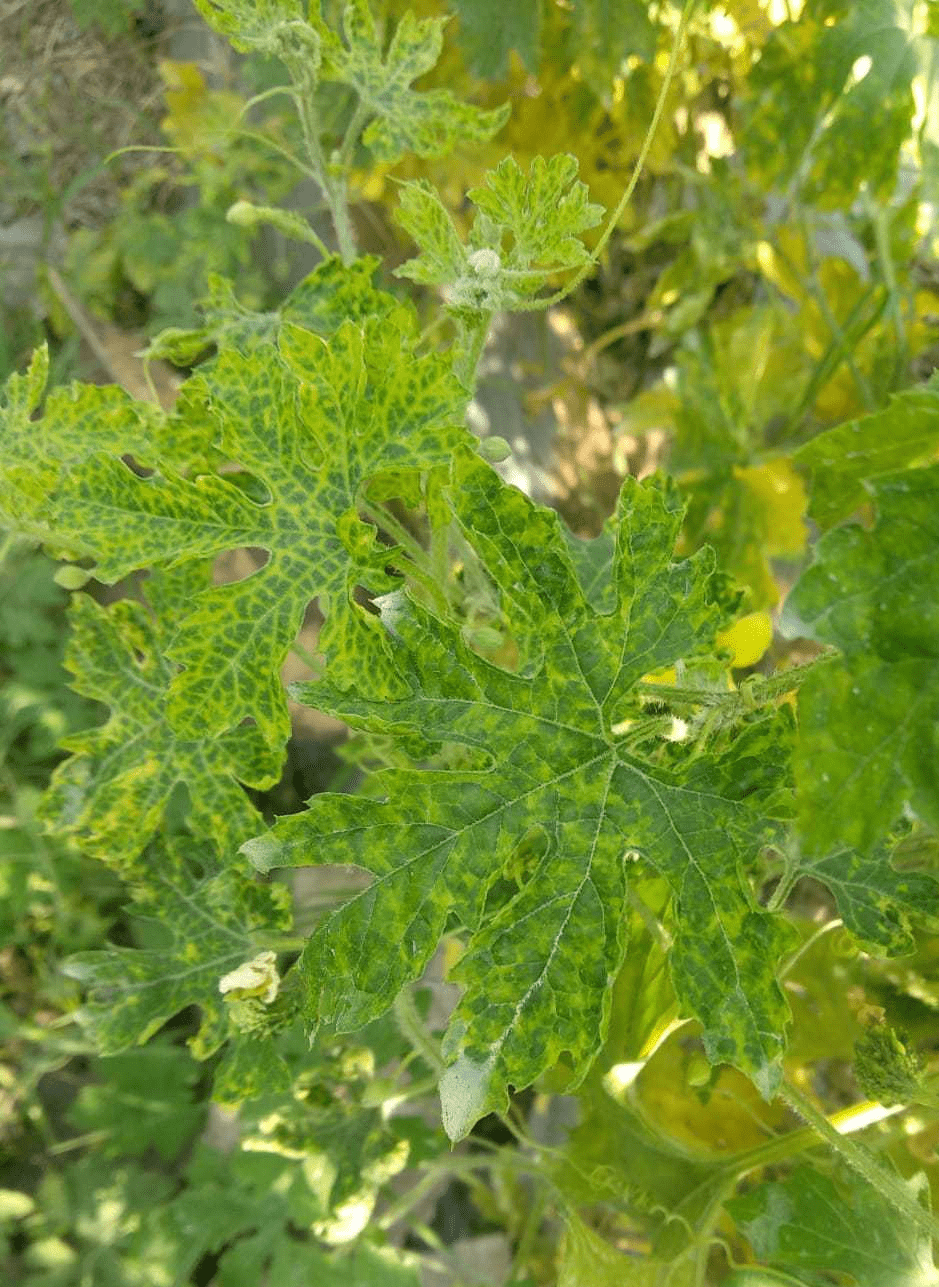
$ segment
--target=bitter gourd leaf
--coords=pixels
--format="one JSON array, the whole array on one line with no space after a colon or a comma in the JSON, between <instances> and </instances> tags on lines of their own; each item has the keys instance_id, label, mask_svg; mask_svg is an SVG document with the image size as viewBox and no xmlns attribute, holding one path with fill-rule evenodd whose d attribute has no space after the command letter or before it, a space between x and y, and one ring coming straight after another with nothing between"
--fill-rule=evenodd
<instances>
[{"instance_id":1,"label":"bitter gourd leaf","mask_svg":"<svg viewBox=\"0 0 939 1287\"><path fill-rule=\"evenodd\" d=\"M162 827L173 791L184 783L188 797L187 827L198 838L215 841L228 856L260 826L260 816L239 783L263 790L278 780L282 755L268 746L253 725L234 729L218 738L180 739L167 719L167 693L178 668L164 657L182 601L209 585L208 568L192 566L152 577L148 585L151 606L127 597L105 609L86 594L75 595L69 612L71 628L65 659L75 691L111 707L105 724L68 736L61 745L73 754L57 768L43 800L41 817L57 834L71 836L88 853L131 875L135 859Z\"/></svg>"},{"instance_id":2,"label":"bitter gourd leaf","mask_svg":"<svg viewBox=\"0 0 939 1287\"><path fill-rule=\"evenodd\" d=\"M934 375L926 384L894 395L885 410L835 427L813 438L795 453L794 464L808 475L810 494L809 515L824 529L845 518L870 498L864 486L867 481L934 458L939 448L939 375Z\"/></svg>"},{"instance_id":3,"label":"bitter gourd leaf","mask_svg":"<svg viewBox=\"0 0 939 1287\"><path fill-rule=\"evenodd\" d=\"M314 75L318 65L320 44L317 32L305 16L303 0L194 0L197 9L209 26L225 36L239 52L281 57L287 60L302 59L309 75Z\"/></svg>"},{"instance_id":4,"label":"bitter gourd leaf","mask_svg":"<svg viewBox=\"0 0 939 1287\"><path fill-rule=\"evenodd\" d=\"M136 400L119 387L75 384L50 390L42 417L34 418L44 396L49 370L48 348L44 344L34 351L27 373L9 376L0 399L0 524L26 536L66 546L65 535L57 531L48 511L48 496L62 468L82 461L99 451L127 452L142 467L152 467L158 458L182 470L204 463L212 445L194 407L187 417L167 414L157 404Z\"/></svg>"},{"instance_id":5,"label":"bitter gourd leaf","mask_svg":"<svg viewBox=\"0 0 939 1287\"><path fill-rule=\"evenodd\" d=\"M818 858L801 858L799 871L827 885L835 898L839 914L847 929L872 953L881 956L901 956L911 954L916 948L910 925L913 920L925 921L939 927L939 883L925 872L894 870L886 846L879 846L867 854L852 850L836 850Z\"/></svg>"},{"instance_id":6,"label":"bitter gourd leaf","mask_svg":"<svg viewBox=\"0 0 939 1287\"><path fill-rule=\"evenodd\" d=\"M404 185L396 218L417 244L420 253L396 270L397 274L420 283L446 287L448 306L456 313L509 311L530 301L556 272L583 267L591 259L580 235L600 223L604 207L590 202L587 186L577 178L578 160L568 153L547 158L535 157L526 175L512 157L506 158L467 196L477 210L466 245L461 239L450 215L430 184L421 180Z\"/></svg>"},{"instance_id":7,"label":"bitter gourd leaf","mask_svg":"<svg viewBox=\"0 0 939 1287\"><path fill-rule=\"evenodd\" d=\"M58 537L96 561L95 576L110 583L141 567L168 566L246 546L268 551L268 563L243 580L207 589L193 599L167 655L184 668L171 684L169 709L172 725L183 741L220 734L251 718L271 746L282 746L290 728L279 670L315 596L328 617L319 642L339 681L350 681L371 666L377 683L384 645L376 618L352 599L356 586L387 590L386 549L376 541L376 528L359 520L356 505L361 486L373 476L407 470L412 475L448 462L455 446L473 440L462 423L466 395L446 357L416 352L414 332L378 320L360 326L348 320L326 339L291 323L280 326L276 345L224 351L183 387L208 404L218 452L245 468L257 482L251 490L224 472L187 477L160 461L155 475L143 478L116 455L99 453L64 472L49 503Z\"/></svg>"},{"instance_id":8,"label":"bitter gourd leaf","mask_svg":"<svg viewBox=\"0 0 939 1287\"><path fill-rule=\"evenodd\" d=\"M87 990L86 1000L76 1015L102 1055L114 1054L146 1042L163 1024L189 1005L201 1008L201 1025L188 1044L198 1059L210 1057L226 1040L268 1048L273 1021L251 1033L236 1007L248 1003L221 990L222 981L258 956L258 941L289 930L292 919L289 891L281 885L263 884L236 869L220 869L215 853L190 841L173 841L153 851L149 871L133 888L132 922L147 930L146 947L118 947L75 953L64 962L65 972L80 981ZM270 990L257 1007L288 1009L293 1002L285 994L270 999Z\"/></svg>"},{"instance_id":9,"label":"bitter gourd leaf","mask_svg":"<svg viewBox=\"0 0 939 1287\"><path fill-rule=\"evenodd\" d=\"M405 982L421 973L451 917L468 931L468 945L453 975L465 988L445 1039L444 1124L458 1138L484 1113L505 1106L507 1085L527 1086L566 1051L576 1079L584 1077L605 1036L611 983L624 959L627 854L651 865L672 887L675 926L670 965L682 1010L700 1019L709 1057L745 1069L768 1095L776 1087L788 1010L773 973L786 936L777 919L758 908L743 871L789 808L784 786L788 720L783 716L751 724L718 755L643 754L636 736L649 734L634 687L645 674L710 650L724 615L724 590L709 550L675 563L671 561L684 510L671 484L626 480L616 517L612 610L603 615L589 604L557 517L506 486L477 458L461 453L455 461L450 496L456 519L501 593L505 613L542 652L517 674L492 666L470 650L456 627L397 594L383 612L408 692L390 702L355 697L326 682L296 688L298 696L370 730L454 743L490 760L472 771L388 770L374 775L369 796L323 794L244 849L260 868L328 862L352 862L375 875L371 885L321 922L301 957L309 1018L352 1031L386 1009ZM503 876L520 887L489 910L486 899Z\"/></svg>"},{"instance_id":10,"label":"bitter gourd leaf","mask_svg":"<svg viewBox=\"0 0 939 1287\"><path fill-rule=\"evenodd\" d=\"M434 67L440 56L446 18L419 18L407 11L397 24L386 51L368 0L349 0L342 12L342 36L333 31L318 14L319 4L311 5L311 17L322 42L322 80L338 82L354 90L369 121L362 138L378 162L393 163L409 151L423 158L442 156L460 142L481 142L489 139L504 125L509 113L508 106L487 111L457 100L447 89L417 90L411 84Z\"/></svg>"},{"instance_id":11,"label":"bitter gourd leaf","mask_svg":"<svg viewBox=\"0 0 939 1287\"><path fill-rule=\"evenodd\" d=\"M858 1175L842 1174L838 1183L810 1167L799 1167L785 1181L761 1184L745 1195L728 1202L726 1206L762 1261L772 1266L801 1273L830 1272L848 1276L860 1287L934 1287L939 1281L939 1274L933 1265L929 1239L909 1218L898 1212ZM929 1191L925 1176L919 1175L906 1183L918 1201Z\"/></svg>"},{"instance_id":12,"label":"bitter gourd leaf","mask_svg":"<svg viewBox=\"0 0 939 1287\"><path fill-rule=\"evenodd\" d=\"M842 209L850 205L863 183L876 196L886 197L895 187L900 150L909 134L914 107L912 83L916 68L914 49L907 33L899 24L893 0L809 0L798 19L785 21L774 29L752 71L741 107L744 124L743 138L751 173L766 184L784 186L796 180L804 197L827 209ZM870 120L877 119L877 147L870 146Z\"/></svg>"}]
</instances>

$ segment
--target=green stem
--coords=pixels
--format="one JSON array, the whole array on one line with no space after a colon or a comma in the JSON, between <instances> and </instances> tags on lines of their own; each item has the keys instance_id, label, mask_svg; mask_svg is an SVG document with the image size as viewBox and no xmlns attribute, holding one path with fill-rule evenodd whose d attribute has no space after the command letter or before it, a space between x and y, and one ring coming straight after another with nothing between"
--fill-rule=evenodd
<instances>
[{"instance_id":1,"label":"green stem","mask_svg":"<svg viewBox=\"0 0 939 1287\"><path fill-rule=\"evenodd\" d=\"M766 704L799 688L811 671L833 660L837 654L832 650L821 653L810 661L794 666L768 677L749 683L745 697L743 688L724 692L692 689L665 684L641 683L637 686L640 695L667 703L732 708Z\"/></svg>"},{"instance_id":2,"label":"green stem","mask_svg":"<svg viewBox=\"0 0 939 1287\"><path fill-rule=\"evenodd\" d=\"M305 145L317 183L320 187L330 213L336 235L339 251L344 263L348 265L356 259L356 247L343 187L338 190L334 185L322 150L314 108L314 84L299 69L295 74L295 86L294 99L301 125Z\"/></svg>"},{"instance_id":3,"label":"green stem","mask_svg":"<svg viewBox=\"0 0 939 1287\"><path fill-rule=\"evenodd\" d=\"M630 728L617 737L616 749L628 752L653 737L662 737L672 729L673 720L671 716L644 718L635 728Z\"/></svg>"},{"instance_id":4,"label":"green stem","mask_svg":"<svg viewBox=\"0 0 939 1287\"><path fill-rule=\"evenodd\" d=\"M228 222L248 228L253 228L261 223L267 223L289 238L312 244L324 258L330 257L330 250L304 217L296 212L277 207L257 205L250 202L237 202L228 210Z\"/></svg>"},{"instance_id":5,"label":"green stem","mask_svg":"<svg viewBox=\"0 0 939 1287\"><path fill-rule=\"evenodd\" d=\"M813 947L819 939L843 925L843 921L839 918L833 918L818 929L786 959L779 969L777 977L782 980L789 974L802 956Z\"/></svg>"},{"instance_id":6,"label":"green stem","mask_svg":"<svg viewBox=\"0 0 939 1287\"><path fill-rule=\"evenodd\" d=\"M900 304L900 295L893 258L890 250L887 220L884 209L872 200L869 192L865 187L864 196L867 211L874 231L877 254L888 295L889 310L892 318L897 346L897 351L891 383L891 387L897 387L905 383L904 374L908 364L908 346L905 325Z\"/></svg>"},{"instance_id":7,"label":"green stem","mask_svg":"<svg viewBox=\"0 0 939 1287\"><path fill-rule=\"evenodd\" d=\"M249 139L264 144L279 154L301 173L319 183L319 174L293 153L275 140L260 132L239 128L233 131L233 137ZM182 151L182 149L161 149L155 148L150 150L177 150Z\"/></svg>"},{"instance_id":8,"label":"green stem","mask_svg":"<svg viewBox=\"0 0 939 1287\"><path fill-rule=\"evenodd\" d=\"M290 651L296 656L312 671L315 676L319 676L322 672L323 667L321 662L301 644L295 640L290 647Z\"/></svg>"},{"instance_id":9,"label":"green stem","mask_svg":"<svg viewBox=\"0 0 939 1287\"><path fill-rule=\"evenodd\" d=\"M259 93L246 101L242 106L238 114L238 120L242 118L255 106L274 97L283 95L293 97L292 87L288 85L279 85Z\"/></svg>"},{"instance_id":10,"label":"green stem","mask_svg":"<svg viewBox=\"0 0 939 1287\"><path fill-rule=\"evenodd\" d=\"M345 133L343 140L337 155L336 165L345 176L351 166L353 154L362 132L370 114L370 110L361 100L356 107Z\"/></svg>"},{"instance_id":11,"label":"green stem","mask_svg":"<svg viewBox=\"0 0 939 1287\"><path fill-rule=\"evenodd\" d=\"M281 953L302 951L306 946L308 941L306 937L295 935L261 935L253 937L251 944L260 951L272 951Z\"/></svg>"},{"instance_id":12,"label":"green stem","mask_svg":"<svg viewBox=\"0 0 939 1287\"><path fill-rule=\"evenodd\" d=\"M900 1179L885 1169L867 1149L840 1133L804 1093L789 1082L784 1082L779 1093L784 1102L827 1142L840 1158L854 1169L896 1209L932 1239L939 1239L939 1221L914 1198Z\"/></svg>"},{"instance_id":13,"label":"green stem","mask_svg":"<svg viewBox=\"0 0 939 1287\"><path fill-rule=\"evenodd\" d=\"M548 1178L537 1164L513 1152L451 1154L446 1158L425 1164L426 1175L377 1221L378 1228L385 1232L407 1215L435 1187L451 1175L461 1175L469 1177L479 1170L500 1170L529 1172L545 1182Z\"/></svg>"},{"instance_id":14,"label":"green stem","mask_svg":"<svg viewBox=\"0 0 939 1287\"><path fill-rule=\"evenodd\" d=\"M773 913L781 910L784 906L792 889L800 876L800 861L794 840L790 839L783 850L784 867L776 887L767 903L767 911Z\"/></svg>"},{"instance_id":15,"label":"green stem","mask_svg":"<svg viewBox=\"0 0 939 1287\"><path fill-rule=\"evenodd\" d=\"M408 564L398 564L400 570L412 578L425 589L439 611L446 615L448 611L448 605L444 591L437 581L427 552L400 521L386 507L360 498L359 509L364 515L391 535L408 557Z\"/></svg>"},{"instance_id":16,"label":"green stem","mask_svg":"<svg viewBox=\"0 0 939 1287\"><path fill-rule=\"evenodd\" d=\"M471 389L475 386L476 371L486 343L493 314L488 312L481 314L476 324L461 326L461 354L455 365L455 373L466 388Z\"/></svg>"},{"instance_id":17,"label":"green stem","mask_svg":"<svg viewBox=\"0 0 939 1287\"><path fill-rule=\"evenodd\" d=\"M50 1156L58 1156L76 1149L93 1146L102 1143L108 1139L112 1132L108 1129L100 1129L54 1143L48 1146L46 1150Z\"/></svg>"},{"instance_id":18,"label":"green stem","mask_svg":"<svg viewBox=\"0 0 939 1287\"><path fill-rule=\"evenodd\" d=\"M798 226L803 238L809 266L809 273L806 284L828 328L839 356L847 368L855 385L859 397L869 411L877 410L877 403L869 384L858 368L854 358L854 353L838 320L832 310L819 278L819 269L812 232L802 206L795 202L795 213Z\"/></svg>"},{"instance_id":19,"label":"green stem","mask_svg":"<svg viewBox=\"0 0 939 1287\"><path fill-rule=\"evenodd\" d=\"M393 1012L398 1028L419 1055L438 1076L444 1071L445 1064L440 1052L438 1043L434 1041L417 1009L410 990L405 988L397 996L393 1004Z\"/></svg>"}]
</instances>

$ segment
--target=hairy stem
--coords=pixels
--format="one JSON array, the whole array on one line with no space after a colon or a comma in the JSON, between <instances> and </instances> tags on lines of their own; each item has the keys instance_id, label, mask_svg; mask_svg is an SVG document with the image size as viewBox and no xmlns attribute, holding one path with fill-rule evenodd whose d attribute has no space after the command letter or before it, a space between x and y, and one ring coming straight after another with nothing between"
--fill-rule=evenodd
<instances>
[{"instance_id":1,"label":"hairy stem","mask_svg":"<svg viewBox=\"0 0 939 1287\"><path fill-rule=\"evenodd\" d=\"M932 1239L939 1239L939 1221L916 1200L901 1179L883 1167L871 1153L861 1145L842 1134L805 1094L790 1082L785 1082L780 1090L780 1097L796 1113L833 1149L840 1158L854 1169L895 1208Z\"/></svg>"}]
</instances>

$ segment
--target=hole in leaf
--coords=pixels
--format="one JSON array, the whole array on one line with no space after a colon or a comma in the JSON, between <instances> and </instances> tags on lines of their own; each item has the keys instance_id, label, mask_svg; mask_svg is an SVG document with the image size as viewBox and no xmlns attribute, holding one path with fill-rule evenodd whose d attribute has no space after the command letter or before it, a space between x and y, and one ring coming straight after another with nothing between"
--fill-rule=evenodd
<instances>
[{"instance_id":1,"label":"hole in leaf","mask_svg":"<svg viewBox=\"0 0 939 1287\"><path fill-rule=\"evenodd\" d=\"M237 583L256 573L270 561L270 551L257 547L246 547L235 550L226 552L216 557L213 566L213 582L217 585Z\"/></svg>"}]
</instances>

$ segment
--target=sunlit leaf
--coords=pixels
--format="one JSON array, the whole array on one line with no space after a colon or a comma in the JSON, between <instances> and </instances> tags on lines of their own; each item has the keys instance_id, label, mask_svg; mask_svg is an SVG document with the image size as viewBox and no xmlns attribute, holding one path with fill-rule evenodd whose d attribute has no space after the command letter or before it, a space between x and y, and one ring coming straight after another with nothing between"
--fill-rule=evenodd
<instances>
[{"instance_id":1,"label":"sunlit leaf","mask_svg":"<svg viewBox=\"0 0 939 1287\"><path fill-rule=\"evenodd\" d=\"M749 92L743 104L746 115L744 143L752 174L771 184L787 185L799 176L804 194L821 206L834 209L848 206L862 183L879 196L888 196L896 178L900 147L909 133L913 109L912 78L917 67L908 36L898 25L893 0L808 0L797 20L784 22L773 31L750 77ZM877 121L877 146L871 147L871 121Z\"/></svg>"},{"instance_id":2,"label":"sunlit leaf","mask_svg":"<svg viewBox=\"0 0 939 1287\"><path fill-rule=\"evenodd\" d=\"M680 1004L702 1020L709 1057L738 1064L768 1093L776 1083L787 1010L773 976L784 935L777 921L757 908L741 869L771 833L781 780L772 747L786 744L782 725L754 723L721 756L661 762L652 733L645 752L622 738L622 720L642 719L634 685L656 669L709 650L723 611L707 552L680 564L670 560L683 513L676 492L662 483L624 487L616 521L612 612L602 616L590 606L555 517L505 486L480 462L461 456L454 467L453 506L466 538L484 559L505 601L542 651L529 673L511 674L480 660L451 625L396 596L383 613L410 691L392 703L347 696L323 683L300 689L300 696L364 728L463 744L491 758L491 769L471 772L387 772L374 776L369 796L317 795L306 813L281 820L272 833L245 847L260 868L314 863L335 853L375 874L371 887L324 920L305 949L301 966L310 985L309 1016L352 1030L386 1008L405 981L420 974L452 914L469 930L471 940L453 975L466 988L444 1043L449 1066L442 1088L447 1129L458 1138L483 1114L504 1104L507 1084L525 1086L567 1051L576 1077L583 1077L604 1037L611 982L623 960L624 852L638 853L673 890L676 936L670 962ZM529 837L535 844L505 905L488 914L484 900Z\"/></svg>"},{"instance_id":3,"label":"sunlit leaf","mask_svg":"<svg viewBox=\"0 0 939 1287\"><path fill-rule=\"evenodd\" d=\"M87 988L87 999L77 1016L103 1055L117 1053L144 1042L178 1012L191 1005L200 1007L202 1019L198 1034L189 1044L199 1059L209 1057L227 1037L239 1035L230 1020L228 1005L218 986L222 977L256 955L256 935L269 936L291 927L289 892L282 886L261 884L234 870L214 871L212 860L183 843L158 851L145 883L138 885L134 910L139 919L158 923L163 945L138 948L118 947L79 953L70 957L63 968Z\"/></svg>"},{"instance_id":4,"label":"sunlit leaf","mask_svg":"<svg viewBox=\"0 0 939 1287\"><path fill-rule=\"evenodd\" d=\"M432 187L424 181L405 184L396 218L419 246L420 254L397 269L397 274L421 283L446 287L448 304L456 312L511 310L532 297L559 271L581 267L591 259L580 236L600 221L604 208L590 202L587 187L577 179L578 163L574 156L562 154L549 158L535 157L527 175L511 157L487 174L484 184L470 190L467 196L477 210L467 243L463 244L450 215Z\"/></svg>"},{"instance_id":5,"label":"sunlit leaf","mask_svg":"<svg viewBox=\"0 0 939 1287\"><path fill-rule=\"evenodd\" d=\"M793 462L807 474L810 495L809 514L821 527L826 528L849 515L869 498L864 482L934 458L939 448L939 376L934 375L926 384L894 396L886 410L836 427L819 435L799 449Z\"/></svg>"},{"instance_id":6,"label":"sunlit leaf","mask_svg":"<svg viewBox=\"0 0 939 1287\"><path fill-rule=\"evenodd\" d=\"M245 468L261 486L247 489L225 471L189 479L158 460L159 474L143 479L116 455L97 454L64 474L51 502L58 530L95 558L98 578L112 583L140 566L163 565L249 546L269 551L268 562L244 580L211 588L193 597L168 654L184 668L171 684L170 719L185 741L223 732L251 718L271 746L282 745L289 731L286 703L278 673L314 596L328 612L319 646L337 667L335 677L360 675L365 664L380 672L383 647L377 620L352 598L359 582L376 591L390 586L375 528L358 519L356 505L362 485L373 476L400 468L415 471L446 463L455 445L471 440L461 423L465 394L444 357L414 353L414 336L377 319L361 327L348 320L327 340L291 323L280 326L276 356L267 346L225 351L184 387L208 405L207 421L221 455Z\"/></svg>"},{"instance_id":7,"label":"sunlit leaf","mask_svg":"<svg viewBox=\"0 0 939 1287\"><path fill-rule=\"evenodd\" d=\"M440 56L445 18L420 19L408 10L398 24L386 49L367 0L348 0L342 12L342 39L314 16L323 44L322 78L340 82L355 91L369 120L362 137L377 161L392 163L409 151L421 157L440 157L460 142L480 142L488 139L501 128L508 116L508 107L486 111L458 100L450 91L439 89L416 91L411 84L434 67Z\"/></svg>"}]
</instances>

